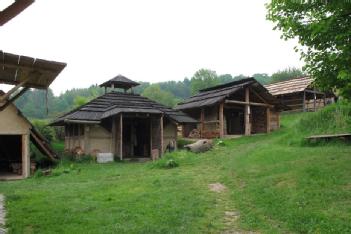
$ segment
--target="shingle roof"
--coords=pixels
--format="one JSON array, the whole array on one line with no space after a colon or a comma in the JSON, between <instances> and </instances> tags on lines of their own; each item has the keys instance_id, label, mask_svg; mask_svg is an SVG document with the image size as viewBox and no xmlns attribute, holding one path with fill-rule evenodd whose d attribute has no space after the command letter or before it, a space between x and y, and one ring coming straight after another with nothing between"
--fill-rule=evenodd
<instances>
[{"instance_id":1,"label":"shingle roof","mask_svg":"<svg viewBox=\"0 0 351 234\"><path fill-rule=\"evenodd\" d=\"M66 63L51 61L13 54L7 53L0 50L0 61L2 69L0 69L0 83L8 84L13 85L17 85L29 77L29 81L22 86L32 88L45 89L49 87L49 86L66 66Z\"/></svg>"},{"instance_id":2,"label":"shingle roof","mask_svg":"<svg viewBox=\"0 0 351 234\"><path fill-rule=\"evenodd\" d=\"M236 81L231 82L216 86L201 90L199 93L193 96L178 104L174 109L180 110L210 106L220 102L231 95L241 90L245 87L249 86L257 92L263 98L269 103L276 105L280 108L283 108L279 100L275 98L258 82L253 78L247 78Z\"/></svg>"},{"instance_id":3,"label":"shingle roof","mask_svg":"<svg viewBox=\"0 0 351 234\"><path fill-rule=\"evenodd\" d=\"M274 83L273 84L265 85L265 88L274 96L299 92L301 92L308 88L312 83L313 79L309 77L301 77L303 78L298 78L280 82Z\"/></svg>"},{"instance_id":4,"label":"shingle roof","mask_svg":"<svg viewBox=\"0 0 351 234\"><path fill-rule=\"evenodd\" d=\"M51 125L62 125L66 121L73 121L77 120L82 121L100 121L106 118L116 115L120 113L138 113L159 114L163 114L173 120L179 123L196 123L197 121L184 113L162 105L147 98L137 94L116 92L111 92L97 98L82 106L60 117L54 121Z\"/></svg>"},{"instance_id":5,"label":"shingle roof","mask_svg":"<svg viewBox=\"0 0 351 234\"><path fill-rule=\"evenodd\" d=\"M117 76L107 81L100 85L100 87L111 87L112 85L113 84L115 88L119 88L128 89L132 87L137 86L140 84L136 82L131 80L126 77L121 75L117 75Z\"/></svg>"}]
</instances>

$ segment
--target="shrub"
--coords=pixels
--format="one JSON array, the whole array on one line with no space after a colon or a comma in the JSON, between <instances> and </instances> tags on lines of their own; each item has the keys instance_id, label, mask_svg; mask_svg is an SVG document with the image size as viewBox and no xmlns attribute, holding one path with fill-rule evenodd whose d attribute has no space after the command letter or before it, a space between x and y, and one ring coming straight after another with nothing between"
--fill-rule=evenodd
<instances>
[{"instance_id":1,"label":"shrub","mask_svg":"<svg viewBox=\"0 0 351 234\"><path fill-rule=\"evenodd\" d=\"M166 163L165 166L168 168L172 168L177 167L180 165L173 159L169 159Z\"/></svg>"},{"instance_id":2,"label":"shrub","mask_svg":"<svg viewBox=\"0 0 351 234\"><path fill-rule=\"evenodd\" d=\"M184 138L181 138L177 140L177 143L178 149L184 149L184 146L190 144L194 143L195 141L183 139Z\"/></svg>"}]
</instances>

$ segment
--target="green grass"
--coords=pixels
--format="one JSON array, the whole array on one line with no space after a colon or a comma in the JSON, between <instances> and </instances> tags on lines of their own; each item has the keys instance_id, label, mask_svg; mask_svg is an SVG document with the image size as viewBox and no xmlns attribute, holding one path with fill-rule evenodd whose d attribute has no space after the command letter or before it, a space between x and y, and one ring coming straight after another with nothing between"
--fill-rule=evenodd
<instances>
[{"instance_id":1,"label":"green grass","mask_svg":"<svg viewBox=\"0 0 351 234\"><path fill-rule=\"evenodd\" d=\"M350 109L346 104L325 108L325 112L288 115L282 116L282 129L267 135L260 135L224 141L225 146L217 146L211 151L201 154L194 154L183 151L176 152L156 162L144 163L116 163L101 165L90 163L74 163L62 162L54 172L55 176L45 177L36 177L21 181L0 183L0 191L7 196L6 206L8 210L8 228L11 233L219 233L225 231L245 230L266 233L351 233L351 146L341 142L335 142L309 145L302 139L309 134L349 131L350 125ZM209 191L208 184L218 182L223 183L228 189L221 193ZM226 219L224 211L240 211L240 218L235 221ZM175 160L180 166L168 170L165 166L170 159ZM342 108L342 115L338 112Z\"/></svg>"}]
</instances>

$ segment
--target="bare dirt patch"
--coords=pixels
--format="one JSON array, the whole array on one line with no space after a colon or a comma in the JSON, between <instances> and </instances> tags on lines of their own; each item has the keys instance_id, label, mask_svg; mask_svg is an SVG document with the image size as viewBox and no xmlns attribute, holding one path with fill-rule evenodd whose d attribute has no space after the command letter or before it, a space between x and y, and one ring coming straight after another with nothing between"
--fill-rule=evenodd
<instances>
[{"instance_id":1,"label":"bare dirt patch","mask_svg":"<svg viewBox=\"0 0 351 234\"><path fill-rule=\"evenodd\" d=\"M6 214L4 205L4 201L5 199L3 195L1 193L0 195L0 234L4 234L6 233L5 226L5 216Z\"/></svg>"},{"instance_id":2,"label":"bare dirt patch","mask_svg":"<svg viewBox=\"0 0 351 234\"><path fill-rule=\"evenodd\" d=\"M220 183L212 183L214 184L209 184L209 189L214 192L218 192L219 193L225 191L227 189L226 186Z\"/></svg>"}]
</instances>

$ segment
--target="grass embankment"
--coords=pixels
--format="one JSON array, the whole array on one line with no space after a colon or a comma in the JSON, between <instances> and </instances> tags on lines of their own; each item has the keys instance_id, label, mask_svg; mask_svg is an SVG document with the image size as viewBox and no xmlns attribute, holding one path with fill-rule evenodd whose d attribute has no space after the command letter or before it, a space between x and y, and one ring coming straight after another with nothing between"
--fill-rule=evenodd
<instances>
[{"instance_id":1,"label":"grass embankment","mask_svg":"<svg viewBox=\"0 0 351 234\"><path fill-rule=\"evenodd\" d=\"M0 191L7 196L8 226L11 233L167 233L190 233L247 230L268 233L294 232L301 233L313 232L322 233L351 233L351 147L344 143L336 142L313 145L306 144L302 139L310 134L350 131L350 106L338 105L329 107L317 113L286 115L282 117L282 129L268 135L260 135L225 141L225 146L216 146L212 151L197 155L182 151L174 153L155 163L116 163L105 165L86 163L74 163L73 167L66 163L56 170L69 167L68 173L56 174L60 176L43 177L13 182L0 183ZM209 191L208 184L217 182L224 184L228 189L220 193ZM163 168L169 158L173 158L180 166L169 170ZM225 215L225 211L239 211L240 217L237 221Z\"/></svg>"}]
</instances>

